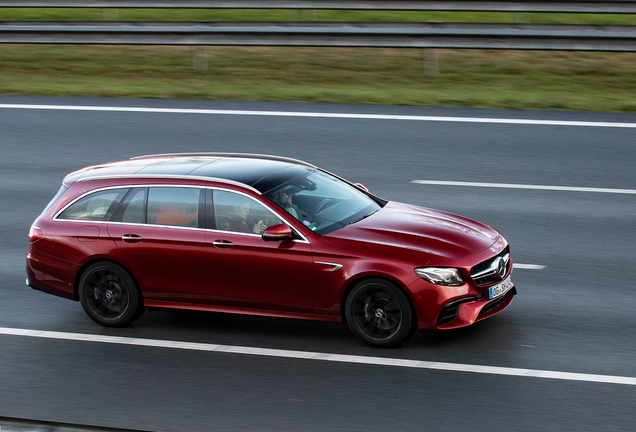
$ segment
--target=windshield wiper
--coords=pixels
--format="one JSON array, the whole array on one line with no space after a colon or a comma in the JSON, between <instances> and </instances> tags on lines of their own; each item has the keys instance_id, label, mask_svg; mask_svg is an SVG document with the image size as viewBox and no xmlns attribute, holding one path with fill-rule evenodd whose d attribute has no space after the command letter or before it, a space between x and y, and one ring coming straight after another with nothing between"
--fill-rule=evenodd
<instances>
[{"instance_id":1,"label":"windshield wiper","mask_svg":"<svg viewBox=\"0 0 636 432\"><path fill-rule=\"evenodd\" d=\"M350 225L360 221L372 215L378 211L379 210L377 210L365 215L360 218L348 223L347 225Z\"/></svg>"}]
</instances>

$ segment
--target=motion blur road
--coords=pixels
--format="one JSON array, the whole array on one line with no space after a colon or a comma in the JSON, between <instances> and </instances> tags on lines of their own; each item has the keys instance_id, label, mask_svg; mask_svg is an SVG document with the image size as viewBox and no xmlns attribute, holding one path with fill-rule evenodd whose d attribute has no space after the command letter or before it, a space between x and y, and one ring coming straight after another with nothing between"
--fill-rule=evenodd
<instances>
[{"instance_id":1,"label":"motion blur road","mask_svg":"<svg viewBox=\"0 0 636 432\"><path fill-rule=\"evenodd\" d=\"M348 431L634 431L636 420L636 342L636 292L631 273L636 267L636 115L624 114L404 107L231 102L22 97L0 96L0 328L51 331L282 350L425 361L522 369L585 374L583 381L524 376L524 372L508 375L434 369L320 360L264 356L262 351L246 354L33 337L0 333L0 416L157 431L267 430ZM85 166L149 153L219 151L273 154L303 159L365 186L383 198L441 209L473 218L499 229L510 242L516 268L512 277L520 294L504 313L465 329L418 334L396 350L373 349L357 342L346 327L338 324L193 312L149 312L127 329L105 329L92 322L77 303L28 289L24 283L28 227L56 192L65 174ZM361 114L381 114L389 117L257 115L193 112L57 110L53 105L167 108ZM624 191L546 190L419 184L412 180L423 180L618 189ZM556 122L444 121L428 118L395 118L390 115L546 120ZM593 375L617 376L617 383L594 382ZM633 127L609 124L575 124L566 121L631 123ZM52 105L38 109L19 109L6 104Z\"/></svg>"}]
</instances>

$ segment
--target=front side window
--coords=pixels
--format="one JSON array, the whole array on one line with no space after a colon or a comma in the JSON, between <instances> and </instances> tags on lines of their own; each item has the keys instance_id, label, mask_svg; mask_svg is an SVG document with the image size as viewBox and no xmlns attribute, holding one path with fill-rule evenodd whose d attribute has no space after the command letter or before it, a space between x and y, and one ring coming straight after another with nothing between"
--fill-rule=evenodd
<instances>
[{"instance_id":1,"label":"front side window","mask_svg":"<svg viewBox=\"0 0 636 432\"><path fill-rule=\"evenodd\" d=\"M267 227L283 223L283 221L261 204L243 195L227 191L213 190L213 196L215 225L218 230L248 233L261 234Z\"/></svg>"},{"instance_id":2,"label":"front side window","mask_svg":"<svg viewBox=\"0 0 636 432\"><path fill-rule=\"evenodd\" d=\"M198 188L160 187L150 187L148 190L147 213L147 224L165 225L189 227L198 227L200 218L199 203L201 200L202 190Z\"/></svg>"},{"instance_id":3,"label":"front side window","mask_svg":"<svg viewBox=\"0 0 636 432\"><path fill-rule=\"evenodd\" d=\"M129 189L116 189L97 192L88 195L75 202L58 216L59 219L102 221L109 221L112 215L120 201Z\"/></svg>"}]
</instances>

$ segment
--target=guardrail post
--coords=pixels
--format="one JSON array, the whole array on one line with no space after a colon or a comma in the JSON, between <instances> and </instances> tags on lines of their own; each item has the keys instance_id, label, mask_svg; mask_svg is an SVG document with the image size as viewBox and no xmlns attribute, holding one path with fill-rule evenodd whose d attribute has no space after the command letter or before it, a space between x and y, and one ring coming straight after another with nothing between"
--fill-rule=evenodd
<instances>
[{"instance_id":1,"label":"guardrail post","mask_svg":"<svg viewBox=\"0 0 636 432\"><path fill-rule=\"evenodd\" d=\"M435 77L439 76L439 65L438 50L433 48L424 48L423 51L423 69L425 77Z\"/></svg>"},{"instance_id":2,"label":"guardrail post","mask_svg":"<svg viewBox=\"0 0 636 432\"><path fill-rule=\"evenodd\" d=\"M207 72L208 68L207 47L198 45L192 47L193 71L198 72Z\"/></svg>"},{"instance_id":3,"label":"guardrail post","mask_svg":"<svg viewBox=\"0 0 636 432\"><path fill-rule=\"evenodd\" d=\"M114 8L104 8L103 11L103 20L106 21L118 21L118 9Z\"/></svg>"}]
</instances>

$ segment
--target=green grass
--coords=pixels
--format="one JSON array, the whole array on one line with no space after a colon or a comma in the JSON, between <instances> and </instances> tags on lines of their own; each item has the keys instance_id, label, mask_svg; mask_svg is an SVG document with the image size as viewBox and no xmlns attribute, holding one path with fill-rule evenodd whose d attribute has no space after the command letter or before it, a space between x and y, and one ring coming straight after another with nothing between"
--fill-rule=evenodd
<instances>
[{"instance_id":1,"label":"green grass","mask_svg":"<svg viewBox=\"0 0 636 432\"><path fill-rule=\"evenodd\" d=\"M65 20L84 21L98 21L115 14L120 21L299 21L311 18L321 21L420 21L509 23L516 22L519 15L512 13L474 12L415 12L393 11L350 11L320 10L316 11L247 9L243 10L187 9L127 9L105 10L98 8L72 9L54 8L0 8L0 21L38 20L61 21ZM533 23L598 24L615 24L636 25L636 16L620 14L567 14L534 13L522 15Z\"/></svg>"},{"instance_id":2,"label":"green grass","mask_svg":"<svg viewBox=\"0 0 636 432\"><path fill-rule=\"evenodd\" d=\"M193 70L191 49L183 47L17 45L0 45L0 94L61 95L86 96L318 102L544 109L557 109L636 112L636 53L582 53L525 51L439 50L440 76L433 78L424 76L422 49L388 49L228 47L207 47L208 71L199 73Z\"/></svg>"},{"instance_id":3,"label":"green grass","mask_svg":"<svg viewBox=\"0 0 636 432\"><path fill-rule=\"evenodd\" d=\"M201 48L207 53L208 71L194 72L192 49L185 47L44 45L0 45L0 94L53 95L236 100L384 104L636 112L636 53L591 53L532 51L438 50L440 75L434 78L423 75L423 49L393 49L218 47ZM120 20L222 20L298 20L304 18L300 11L170 10L120 10L117 15ZM514 22L515 14L438 13L318 11L315 16L317 20L368 21L451 21ZM103 20L102 9L0 9L0 20ZM530 14L531 22L636 24L636 17L621 15Z\"/></svg>"}]
</instances>

